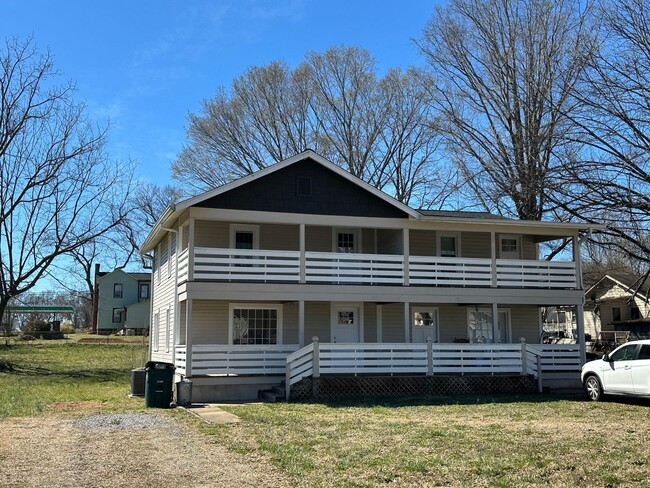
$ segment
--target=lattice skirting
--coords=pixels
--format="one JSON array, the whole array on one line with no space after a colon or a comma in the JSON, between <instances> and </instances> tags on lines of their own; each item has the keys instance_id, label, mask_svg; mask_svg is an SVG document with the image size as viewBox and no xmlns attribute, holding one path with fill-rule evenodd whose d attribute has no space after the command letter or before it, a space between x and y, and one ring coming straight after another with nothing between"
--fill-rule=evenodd
<instances>
[{"instance_id":1,"label":"lattice skirting","mask_svg":"<svg viewBox=\"0 0 650 488\"><path fill-rule=\"evenodd\" d=\"M517 375L513 376L498 376L389 376L385 377L375 376L331 376L315 378L306 378L291 386L290 398L295 401L306 400L323 401L345 399L381 398L432 396L452 396L498 394L517 394L537 392L537 381L530 376Z\"/></svg>"}]
</instances>

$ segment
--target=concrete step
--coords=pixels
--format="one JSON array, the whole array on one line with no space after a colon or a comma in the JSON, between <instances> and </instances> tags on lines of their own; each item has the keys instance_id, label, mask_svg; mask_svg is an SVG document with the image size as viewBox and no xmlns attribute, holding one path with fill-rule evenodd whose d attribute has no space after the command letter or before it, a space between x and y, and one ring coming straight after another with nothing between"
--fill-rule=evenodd
<instances>
[{"instance_id":1,"label":"concrete step","mask_svg":"<svg viewBox=\"0 0 650 488\"><path fill-rule=\"evenodd\" d=\"M278 386L274 386L270 389L260 390L258 393L258 398L263 401L269 403L274 403L286 400L285 399L285 390L283 384Z\"/></svg>"}]
</instances>

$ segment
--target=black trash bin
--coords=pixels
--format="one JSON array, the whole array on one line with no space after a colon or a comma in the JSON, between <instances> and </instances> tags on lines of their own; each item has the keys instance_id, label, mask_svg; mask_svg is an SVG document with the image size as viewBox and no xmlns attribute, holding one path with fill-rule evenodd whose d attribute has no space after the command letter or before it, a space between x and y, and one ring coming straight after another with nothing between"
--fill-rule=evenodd
<instances>
[{"instance_id":1,"label":"black trash bin","mask_svg":"<svg viewBox=\"0 0 650 488\"><path fill-rule=\"evenodd\" d=\"M146 377L145 384L145 406L156 408L169 408L172 398L172 387L175 367L171 364L153 361L148 361L145 366Z\"/></svg>"}]
</instances>

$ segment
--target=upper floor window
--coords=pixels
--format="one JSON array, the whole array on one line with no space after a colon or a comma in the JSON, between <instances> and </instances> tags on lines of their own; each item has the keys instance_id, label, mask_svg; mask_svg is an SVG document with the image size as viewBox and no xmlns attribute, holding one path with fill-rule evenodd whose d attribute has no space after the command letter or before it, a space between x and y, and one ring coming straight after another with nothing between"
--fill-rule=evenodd
<instances>
[{"instance_id":1,"label":"upper floor window","mask_svg":"<svg viewBox=\"0 0 650 488\"><path fill-rule=\"evenodd\" d=\"M140 283L139 286L139 301L147 300L150 296L150 284L148 283Z\"/></svg>"},{"instance_id":2,"label":"upper floor window","mask_svg":"<svg viewBox=\"0 0 650 488\"><path fill-rule=\"evenodd\" d=\"M630 319L633 320L637 320L641 319L641 315L640 310L638 307L631 307L630 312Z\"/></svg>"},{"instance_id":3,"label":"upper floor window","mask_svg":"<svg viewBox=\"0 0 650 488\"><path fill-rule=\"evenodd\" d=\"M358 231L355 229L336 229L334 235L334 251L340 253L354 253L358 252L359 246L359 240Z\"/></svg>"},{"instance_id":4,"label":"upper floor window","mask_svg":"<svg viewBox=\"0 0 650 488\"><path fill-rule=\"evenodd\" d=\"M622 319L621 312L621 308L619 307L612 307L612 321L621 321Z\"/></svg>"},{"instance_id":5,"label":"upper floor window","mask_svg":"<svg viewBox=\"0 0 650 488\"><path fill-rule=\"evenodd\" d=\"M440 233L438 236L438 255L442 257L459 257L459 244L460 238L457 233Z\"/></svg>"},{"instance_id":6,"label":"upper floor window","mask_svg":"<svg viewBox=\"0 0 650 488\"><path fill-rule=\"evenodd\" d=\"M259 249L259 226L255 225L232 224L230 230L231 244L231 248L238 249Z\"/></svg>"},{"instance_id":7,"label":"upper floor window","mask_svg":"<svg viewBox=\"0 0 650 488\"><path fill-rule=\"evenodd\" d=\"M519 236L505 235L499 236L499 257L502 259L521 259L521 245Z\"/></svg>"},{"instance_id":8,"label":"upper floor window","mask_svg":"<svg viewBox=\"0 0 650 488\"><path fill-rule=\"evenodd\" d=\"M123 298L123 284L121 283L114 283L113 293L113 297L116 298Z\"/></svg>"}]
</instances>

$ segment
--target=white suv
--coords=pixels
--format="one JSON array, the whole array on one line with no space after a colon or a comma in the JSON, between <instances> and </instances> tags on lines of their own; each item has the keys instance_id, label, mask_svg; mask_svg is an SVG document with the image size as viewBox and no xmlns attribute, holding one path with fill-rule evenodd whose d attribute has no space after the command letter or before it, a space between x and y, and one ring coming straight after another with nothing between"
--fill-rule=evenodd
<instances>
[{"instance_id":1,"label":"white suv","mask_svg":"<svg viewBox=\"0 0 650 488\"><path fill-rule=\"evenodd\" d=\"M609 355L604 355L602 359L587 362L582 368L581 376L582 382L591 400L596 401L600 400L603 395L624 395L650 397L650 340L640 340L626 343L616 349Z\"/></svg>"}]
</instances>

